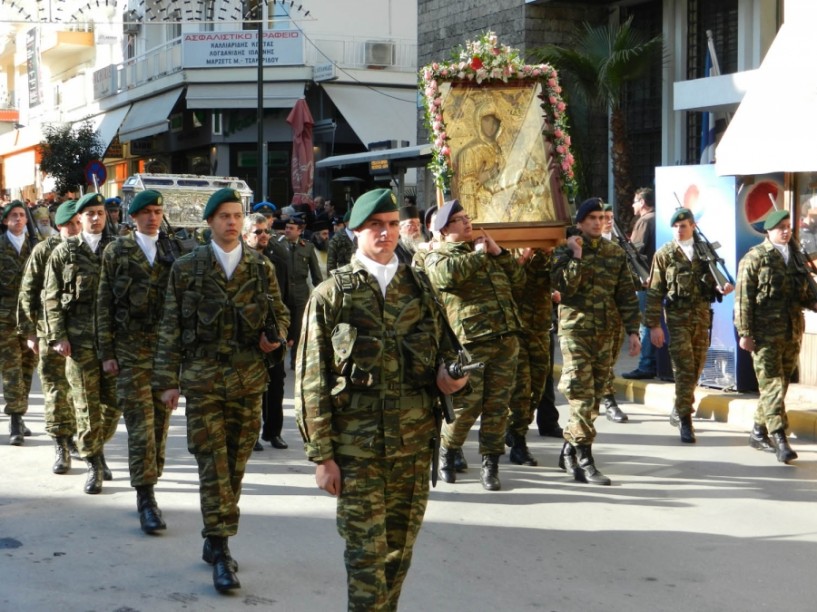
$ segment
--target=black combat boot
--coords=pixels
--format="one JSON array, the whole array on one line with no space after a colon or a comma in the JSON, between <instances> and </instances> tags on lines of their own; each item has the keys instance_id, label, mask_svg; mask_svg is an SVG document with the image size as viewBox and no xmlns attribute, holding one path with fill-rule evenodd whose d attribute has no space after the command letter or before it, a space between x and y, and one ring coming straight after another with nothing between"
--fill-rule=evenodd
<instances>
[{"instance_id":1,"label":"black combat boot","mask_svg":"<svg viewBox=\"0 0 817 612\"><path fill-rule=\"evenodd\" d=\"M72 462L70 453L68 447L68 438L64 437L55 437L55 460L51 470L55 474L65 474L70 470Z\"/></svg>"},{"instance_id":2,"label":"black combat boot","mask_svg":"<svg viewBox=\"0 0 817 612\"><path fill-rule=\"evenodd\" d=\"M797 454L790 446L784 430L781 429L771 433L772 442L776 448L776 457L779 462L785 463L798 458Z\"/></svg>"},{"instance_id":3,"label":"black combat boot","mask_svg":"<svg viewBox=\"0 0 817 612\"><path fill-rule=\"evenodd\" d=\"M202 553L202 560L212 566L215 562L215 558L209 538L205 538ZM233 573L237 573L239 567L238 563L231 555L228 545L227 538L224 538L224 545L223 549L228 561L229 566Z\"/></svg>"},{"instance_id":4,"label":"black combat boot","mask_svg":"<svg viewBox=\"0 0 817 612\"><path fill-rule=\"evenodd\" d=\"M574 470L574 479L579 482L600 485L611 485L611 480L598 471L594 463L594 459L592 455L591 445L578 445L575 447L577 455L578 464Z\"/></svg>"},{"instance_id":5,"label":"black combat boot","mask_svg":"<svg viewBox=\"0 0 817 612\"><path fill-rule=\"evenodd\" d=\"M696 443L696 438L692 421L692 415L688 414L680 418L679 430L681 442L686 443Z\"/></svg>"},{"instance_id":6,"label":"black combat boot","mask_svg":"<svg viewBox=\"0 0 817 612\"><path fill-rule=\"evenodd\" d=\"M493 491L500 490L501 484L498 475L498 455L483 455L481 474L480 478L482 485L485 490Z\"/></svg>"},{"instance_id":7,"label":"black combat boot","mask_svg":"<svg viewBox=\"0 0 817 612\"><path fill-rule=\"evenodd\" d=\"M68 438L68 446L71 457L75 459L82 459L74 437L72 436Z\"/></svg>"},{"instance_id":8,"label":"black combat boot","mask_svg":"<svg viewBox=\"0 0 817 612\"><path fill-rule=\"evenodd\" d=\"M568 472L573 473L577 466L576 453L575 447L568 442L565 441L561 450L558 462L558 467L563 470Z\"/></svg>"},{"instance_id":9,"label":"black combat boot","mask_svg":"<svg viewBox=\"0 0 817 612\"><path fill-rule=\"evenodd\" d=\"M227 538L218 536L207 536L213 561L213 584L217 591L221 593L225 593L241 587L239 580L235 572L231 567L229 554L227 550Z\"/></svg>"},{"instance_id":10,"label":"black combat boot","mask_svg":"<svg viewBox=\"0 0 817 612\"><path fill-rule=\"evenodd\" d=\"M157 531L166 529L166 524L162 518L162 514L156 502L152 485L142 485L135 487L137 495L137 510L139 514L140 524L142 531L148 534L156 533Z\"/></svg>"},{"instance_id":11,"label":"black combat boot","mask_svg":"<svg viewBox=\"0 0 817 612\"><path fill-rule=\"evenodd\" d=\"M512 434L508 434L511 438L512 443L509 458L512 463L520 465L533 466L538 465L538 461L531 455L527 446L526 437Z\"/></svg>"},{"instance_id":12,"label":"black combat boot","mask_svg":"<svg viewBox=\"0 0 817 612\"><path fill-rule=\"evenodd\" d=\"M99 454L85 459L88 467L87 479L84 488L85 493L90 494L97 494L102 491L103 477L103 469Z\"/></svg>"},{"instance_id":13,"label":"black combat boot","mask_svg":"<svg viewBox=\"0 0 817 612\"><path fill-rule=\"evenodd\" d=\"M761 424L755 423L749 438L749 446L758 450L769 452L775 452L775 448L769 438L766 426Z\"/></svg>"},{"instance_id":14,"label":"black combat boot","mask_svg":"<svg viewBox=\"0 0 817 612\"><path fill-rule=\"evenodd\" d=\"M603 397L604 406L607 419L613 422L619 423L623 423L629 420L627 415L622 411L618 405L614 395L610 394Z\"/></svg>"},{"instance_id":15,"label":"black combat boot","mask_svg":"<svg viewBox=\"0 0 817 612\"><path fill-rule=\"evenodd\" d=\"M99 454L100 459L103 473L103 478L105 481L109 481L113 480L112 473L105 460L104 454Z\"/></svg>"},{"instance_id":16,"label":"black combat boot","mask_svg":"<svg viewBox=\"0 0 817 612\"><path fill-rule=\"evenodd\" d=\"M468 469L468 465L464 457L463 448L459 448L454 450L455 455L454 458L454 468L457 473L465 473Z\"/></svg>"},{"instance_id":17,"label":"black combat boot","mask_svg":"<svg viewBox=\"0 0 817 612\"><path fill-rule=\"evenodd\" d=\"M673 408L670 415L669 420L670 424L674 427L679 427L680 423L680 417L678 413L676 408Z\"/></svg>"},{"instance_id":18,"label":"black combat boot","mask_svg":"<svg viewBox=\"0 0 817 612\"><path fill-rule=\"evenodd\" d=\"M456 483L456 475L455 458L457 449L451 449L441 446L440 450L439 467L438 472L440 479L447 483Z\"/></svg>"},{"instance_id":19,"label":"black combat boot","mask_svg":"<svg viewBox=\"0 0 817 612\"><path fill-rule=\"evenodd\" d=\"M24 435L22 427L23 423L22 416L18 414L10 414L9 431L9 444L17 446L22 445L24 441Z\"/></svg>"}]
</instances>

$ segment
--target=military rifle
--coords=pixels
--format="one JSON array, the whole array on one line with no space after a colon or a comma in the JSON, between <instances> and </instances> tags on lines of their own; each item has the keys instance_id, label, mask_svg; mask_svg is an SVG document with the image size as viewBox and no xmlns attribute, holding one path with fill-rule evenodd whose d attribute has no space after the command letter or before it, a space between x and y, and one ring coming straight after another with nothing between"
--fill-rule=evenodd
<instances>
[{"instance_id":1,"label":"military rifle","mask_svg":"<svg viewBox=\"0 0 817 612\"><path fill-rule=\"evenodd\" d=\"M717 250L721 245L717 242L713 243L709 241L695 223L693 226L693 243L694 251L700 260L706 263L714 279L719 290L723 293L727 284L735 285L734 279L729 272L726 267L724 259L717 254ZM678 204L678 208L683 208L677 194L674 195Z\"/></svg>"},{"instance_id":2,"label":"military rifle","mask_svg":"<svg viewBox=\"0 0 817 612\"><path fill-rule=\"evenodd\" d=\"M624 250L627 256L630 267L633 273L638 279L642 287L646 286L649 280L649 264L643 254L639 252L628 236L622 232L618 222L613 218L613 235L616 239L618 243Z\"/></svg>"}]
</instances>

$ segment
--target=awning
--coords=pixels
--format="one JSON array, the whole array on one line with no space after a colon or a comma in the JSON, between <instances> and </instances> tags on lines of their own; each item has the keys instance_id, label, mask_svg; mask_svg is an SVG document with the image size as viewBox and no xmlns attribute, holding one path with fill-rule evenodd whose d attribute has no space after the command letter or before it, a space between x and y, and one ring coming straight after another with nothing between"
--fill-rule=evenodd
<instances>
[{"instance_id":1,"label":"awning","mask_svg":"<svg viewBox=\"0 0 817 612\"><path fill-rule=\"evenodd\" d=\"M719 175L748 175L783 172L817 171L817 76L813 21L792 19L783 24L762 63L754 82L750 87L716 149L716 170Z\"/></svg>"},{"instance_id":2,"label":"awning","mask_svg":"<svg viewBox=\"0 0 817 612\"><path fill-rule=\"evenodd\" d=\"M125 142L158 134L168 130L168 118L183 89L178 89L163 93L153 97L137 101L133 104L119 130L120 140Z\"/></svg>"},{"instance_id":3,"label":"awning","mask_svg":"<svg viewBox=\"0 0 817 612\"><path fill-rule=\"evenodd\" d=\"M103 149L107 150L120 128L124 119L132 105L127 105L122 107L103 113L92 118L93 126L95 131L99 136Z\"/></svg>"},{"instance_id":4,"label":"awning","mask_svg":"<svg viewBox=\"0 0 817 612\"><path fill-rule=\"evenodd\" d=\"M192 84L187 86L186 99L188 109L221 109L244 108L257 108L258 100L258 88L256 83L217 83L215 84ZM263 92L264 100L264 108L292 108L297 100L304 97L304 82L288 83L282 83L272 82L264 84Z\"/></svg>"},{"instance_id":5,"label":"awning","mask_svg":"<svg viewBox=\"0 0 817 612\"><path fill-rule=\"evenodd\" d=\"M369 143L392 140L415 142L417 133L417 90L391 87L376 87L325 83L321 85L367 149Z\"/></svg>"}]
</instances>

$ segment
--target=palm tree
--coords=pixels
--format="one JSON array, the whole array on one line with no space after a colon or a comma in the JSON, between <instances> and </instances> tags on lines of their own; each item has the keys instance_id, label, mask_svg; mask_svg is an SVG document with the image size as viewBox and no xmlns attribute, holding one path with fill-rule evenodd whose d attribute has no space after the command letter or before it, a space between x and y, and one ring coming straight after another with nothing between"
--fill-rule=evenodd
<instances>
[{"instance_id":1,"label":"palm tree","mask_svg":"<svg viewBox=\"0 0 817 612\"><path fill-rule=\"evenodd\" d=\"M619 215L626 224L632 218L632 211L628 205L633 195L630 158L625 115L622 105L626 82L639 78L664 57L663 41L660 35L650 39L632 27L633 16L623 23L600 26L592 26L585 22L578 28L569 47L550 45L531 52L537 59L552 64L558 71L566 93L570 97L578 97L591 108L609 113L609 127L615 195Z\"/></svg>"}]
</instances>

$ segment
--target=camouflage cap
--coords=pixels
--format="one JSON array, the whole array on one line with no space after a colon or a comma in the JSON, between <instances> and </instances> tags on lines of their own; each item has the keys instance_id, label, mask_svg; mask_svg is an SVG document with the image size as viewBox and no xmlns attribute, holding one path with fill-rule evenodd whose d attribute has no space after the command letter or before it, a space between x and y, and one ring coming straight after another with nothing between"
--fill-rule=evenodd
<instances>
[{"instance_id":1,"label":"camouflage cap","mask_svg":"<svg viewBox=\"0 0 817 612\"><path fill-rule=\"evenodd\" d=\"M131 201L128 208L128 214L133 215L144 208L151 205L162 206L163 204L163 198L160 192L153 190L145 190L138 193Z\"/></svg>"},{"instance_id":2,"label":"camouflage cap","mask_svg":"<svg viewBox=\"0 0 817 612\"><path fill-rule=\"evenodd\" d=\"M438 209L434 222L433 230L438 232L448 225L450 217L455 214L464 210L457 199L453 200L447 201Z\"/></svg>"},{"instance_id":3,"label":"camouflage cap","mask_svg":"<svg viewBox=\"0 0 817 612\"><path fill-rule=\"evenodd\" d=\"M75 205L76 213L80 213L86 208L90 206L104 205L104 198L98 193L92 192L85 195L78 200Z\"/></svg>"},{"instance_id":4,"label":"camouflage cap","mask_svg":"<svg viewBox=\"0 0 817 612\"><path fill-rule=\"evenodd\" d=\"M680 221L688 220L694 223L694 216L691 210L684 208L678 208L671 217L670 222L670 226L671 226Z\"/></svg>"},{"instance_id":5,"label":"camouflage cap","mask_svg":"<svg viewBox=\"0 0 817 612\"><path fill-rule=\"evenodd\" d=\"M211 195L203 211L202 219L206 220L215 213L219 206L224 203L233 202L242 203L241 195L237 190L230 188L222 188Z\"/></svg>"},{"instance_id":6,"label":"camouflage cap","mask_svg":"<svg viewBox=\"0 0 817 612\"><path fill-rule=\"evenodd\" d=\"M778 225L785 219L789 218L789 212L785 210L775 210L768 215L765 220L763 228L767 231L773 229Z\"/></svg>"},{"instance_id":7,"label":"camouflage cap","mask_svg":"<svg viewBox=\"0 0 817 612\"><path fill-rule=\"evenodd\" d=\"M353 230L361 226L371 215L381 213L398 211L397 200L391 189L384 188L369 191L360 196L355 203L350 215L348 227Z\"/></svg>"},{"instance_id":8,"label":"camouflage cap","mask_svg":"<svg viewBox=\"0 0 817 612\"><path fill-rule=\"evenodd\" d=\"M580 223L592 212L603 212L603 205L604 203L601 197L593 197L584 201L577 210L576 217L576 223Z\"/></svg>"},{"instance_id":9,"label":"camouflage cap","mask_svg":"<svg viewBox=\"0 0 817 612\"><path fill-rule=\"evenodd\" d=\"M21 208L25 209L26 207L24 203L20 200L14 200L8 204L3 208L2 215L2 220L5 221L9 213L15 208Z\"/></svg>"},{"instance_id":10,"label":"camouflage cap","mask_svg":"<svg viewBox=\"0 0 817 612\"><path fill-rule=\"evenodd\" d=\"M76 208L76 200L68 200L60 204L55 213L55 222L57 226L66 225L77 213Z\"/></svg>"}]
</instances>

